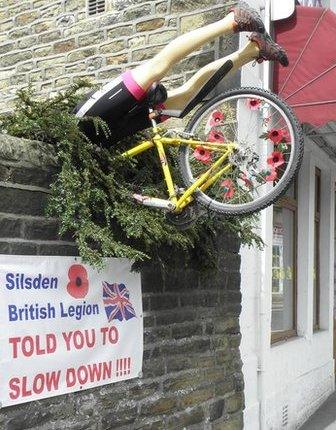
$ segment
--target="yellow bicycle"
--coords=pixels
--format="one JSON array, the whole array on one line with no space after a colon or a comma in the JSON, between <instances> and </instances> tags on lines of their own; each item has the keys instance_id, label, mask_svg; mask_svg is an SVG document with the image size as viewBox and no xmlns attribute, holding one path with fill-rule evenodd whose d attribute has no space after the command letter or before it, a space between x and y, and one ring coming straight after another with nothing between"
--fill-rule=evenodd
<instances>
[{"instance_id":1,"label":"yellow bicycle","mask_svg":"<svg viewBox=\"0 0 336 430\"><path fill-rule=\"evenodd\" d=\"M167 189L167 199L137 194L132 195L138 203L162 209L177 216L182 213L195 202L215 212L226 215L249 214L269 206L285 192L299 168L303 154L303 138L301 128L290 108L277 96L263 89L246 87L227 91L203 104L194 114L183 132L173 130L161 131L157 126L155 115L168 113L163 110L156 112L150 107L149 114L153 125L154 137L144 141L123 153L123 157L134 157L152 148L156 149L161 165ZM165 150L167 146L179 147L179 168L183 182L183 187L174 183Z\"/></svg>"}]
</instances>

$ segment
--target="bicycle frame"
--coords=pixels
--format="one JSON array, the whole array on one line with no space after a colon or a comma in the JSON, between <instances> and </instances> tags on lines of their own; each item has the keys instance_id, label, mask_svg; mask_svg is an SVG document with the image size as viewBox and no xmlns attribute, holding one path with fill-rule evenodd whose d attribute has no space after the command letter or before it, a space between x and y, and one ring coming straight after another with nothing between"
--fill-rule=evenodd
<instances>
[{"instance_id":1,"label":"bicycle frame","mask_svg":"<svg viewBox=\"0 0 336 430\"><path fill-rule=\"evenodd\" d=\"M169 199L165 200L153 197L143 196L135 194L134 197L142 204L149 206L158 207L169 210L173 212L180 212L189 204L193 201L193 194L196 189L204 191L217 181L220 176L231 168L231 164L229 163L222 167L223 164L237 147L236 143L225 143L205 142L197 140L187 139L177 137L172 138L161 136L155 123L153 120L153 130L155 134L152 140L144 141L122 154L123 157L132 158L156 146L161 165ZM173 180L167 159L164 147L166 145L178 146L183 145L188 145L194 148L200 146L203 148L222 153L219 159L190 186L185 190L181 196L177 196L176 187Z\"/></svg>"}]
</instances>

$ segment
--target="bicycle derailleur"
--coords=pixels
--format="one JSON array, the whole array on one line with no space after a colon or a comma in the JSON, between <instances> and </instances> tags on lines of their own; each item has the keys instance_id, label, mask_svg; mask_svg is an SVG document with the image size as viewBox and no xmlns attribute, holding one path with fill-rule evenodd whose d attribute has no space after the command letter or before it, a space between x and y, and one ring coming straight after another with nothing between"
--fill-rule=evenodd
<instances>
[{"instance_id":1,"label":"bicycle derailleur","mask_svg":"<svg viewBox=\"0 0 336 430\"><path fill-rule=\"evenodd\" d=\"M169 211L165 213L165 218L168 222L176 227L180 230L184 230L188 228L195 222L199 215L198 206L194 203L189 204L180 212L173 212ZM185 190L181 188L176 187L176 194L182 194Z\"/></svg>"}]
</instances>

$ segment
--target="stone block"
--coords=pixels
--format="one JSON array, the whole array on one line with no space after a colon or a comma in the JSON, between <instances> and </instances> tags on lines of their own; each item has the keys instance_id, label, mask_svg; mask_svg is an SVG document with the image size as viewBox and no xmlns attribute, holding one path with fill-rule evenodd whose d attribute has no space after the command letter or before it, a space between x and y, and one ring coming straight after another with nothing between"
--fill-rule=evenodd
<instances>
[{"instance_id":1,"label":"stone block","mask_svg":"<svg viewBox=\"0 0 336 430\"><path fill-rule=\"evenodd\" d=\"M211 428L214 430L242 430L244 426L243 422L243 418L242 414L237 415L232 417L229 417L227 420L218 422L219 423L213 423L213 427Z\"/></svg>"},{"instance_id":2,"label":"stone block","mask_svg":"<svg viewBox=\"0 0 336 430\"><path fill-rule=\"evenodd\" d=\"M173 356L169 357L169 355L166 360L167 371L168 373L172 372L176 372L188 369L192 368L190 363L191 359L187 356Z\"/></svg>"},{"instance_id":3,"label":"stone block","mask_svg":"<svg viewBox=\"0 0 336 430\"><path fill-rule=\"evenodd\" d=\"M197 406L197 407L190 409L187 411L167 417L166 424L166 429L169 430L185 429L190 428L196 428L191 426L195 425L199 425L200 429L205 427L201 424L204 419L204 411L201 406Z\"/></svg>"},{"instance_id":4,"label":"stone block","mask_svg":"<svg viewBox=\"0 0 336 430\"><path fill-rule=\"evenodd\" d=\"M75 245L65 245L61 244L59 245L53 244L47 245L49 244L40 244L36 253L39 255L45 255L66 256L78 256L78 251Z\"/></svg>"},{"instance_id":5,"label":"stone block","mask_svg":"<svg viewBox=\"0 0 336 430\"><path fill-rule=\"evenodd\" d=\"M36 255L38 252L38 244L34 243L26 242L21 242L19 241L14 243L10 243L10 251L9 253L13 255Z\"/></svg>"},{"instance_id":6,"label":"stone block","mask_svg":"<svg viewBox=\"0 0 336 430\"><path fill-rule=\"evenodd\" d=\"M56 172L56 169L49 169L47 170L36 168L21 166L9 166L8 169L7 181L17 184L35 185L35 186L48 188Z\"/></svg>"},{"instance_id":7,"label":"stone block","mask_svg":"<svg viewBox=\"0 0 336 430\"><path fill-rule=\"evenodd\" d=\"M60 238L58 233L59 231L59 224L56 220L48 219L32 219L28 220L25 220L23 226L24 226L23 230L24 238L30 240L59 240Z\"/></svg>"},{"instance_id":8,"label":"stone block","mask_svg":"<svg viewBox=\"0 0 336 430\"><path fill-rule=\"evenodd\" d=\"M151 14L151 6L147 4L139 7L131 8L129 8L123 12L123 20L126 21L131 21L135 20L144 16L150 16Z\"/></svg>"},{"instance_id":9,"label":"stone block","mask_svg":"<svg viewBox=\"0 0 336 430\"><path fill-rule=\"evenodd\" d=\"M25 49L29 48L33 46L37 43L37 36L28 36L30 37L26 37L18 41L17 45L19 49Z\"/></svg>"},{"instance_id":10,"label":"stone block","mask_svg":"<svg viewBox=\"0 0 336 430\"><path fill-rule=\"evenodd\" d=\"M176 397L162 397L160 398L152 401L146 404L141 405L141 409L140 414L142 416L148 416L166 414L170 412L175 410L177 405L177 401Z\"/></svg>"},{"instance_id":11,"label":"stone block","mask_svg":"<svg viewBox=\"0 0 336 430\"><path fill-rule=\"evenodd\" d=\"M2 203L2 212L15 214L38 215L43 215L46 207L48 196L47 194L39 191L32 191L0 186L0 200Z\"/></svg>"},{"instance_id":12,"label":"stone block","mask_svg":"<svg viewBox=\"0 0 336 430\"><path fill-rule=\"evenodd\" d=\"M229 396L225 398L225 411L228 413L234 413L242 409L244 405L244 397L243 393L236 393L234 394Z\"/></svg>"},{"instance_id":13,"label":"stone block","mask_svg":"<svg viewBox=\"0 0 336 430\"><path fill-rule=\"evenodd\" d=\"M131 387L129 391L130 396L136 400L145 399L143 398L149 397L161 391L159 382L153 382L145 383L140 380L138 380L135 386Z\"/></svg>"},{"instance_id":14,"label":"stone block","mask_svg":"<svg viewBox=\"0 0 336 430\"><path fill-rule=\"evenodd\" d=\"M10 246L11 244L9 242L3 241L0 240L0 254L11 254L11 250Z\"/></svg>"},{"instance_id":15,"label":"stone block","mask_svg":"<svg viewBox=\"0 0 336 430\"><path fill-rule=\"evenodd\" d=\"M160 295L151 297L151 308L152 310L171 309L178 307L178 298L177 296L163 295L158 296Z\"/></svg>"},{"instance_id":16,"label":"stone block","mask_svg":"<svg viewBox=\"0 0 336 430\"><path fill-rule=\"evenodd\" d=\"M163 48L163 46L155 46L151 47L134 50L132 53L132 57L133 61L143 61L151 58Z\"/></svg>"},{"instance_id":17,"label":"stone block","mask_svg":"<svg viewBox=\"0 0 336 430\"><path fill-rule=\"evenodd\" d=\"M119 37L132 35L133 31L132 26L132 24L128 24L130 25L124 25L108 29L107 32L107 38L110 39L114 39Z\"/></svg>"},{"instance_id":18,"label":"stone block","mask_svg":"<svg viewBox=\"0 0 336 430\"><path fill-rule=\"evenodd\" d=\"M95 55L96 51L96 49L94 48L85 48L87 49L83 49L71 52L72 53L68 54L68 59L67 57L68 62L73 62L85 59L94 55Z\"/></svg>"},{"instance_id":19,"label":"stone block","mask_svg":"<svg viewBox=\"0 0 336 430\"><path fill-rule=\"evenodd\" d=\"M172 324L177 323L187 322L195 318L195 309L181 308L177 310L161 312L157 314L156 319L157 325L168 325Z\"/></svg>"},{"instance_id":20,"label":"stone block","mask_svg":"<svg viewBox=\"0 0 336 430\"><path fill-rule=\"evenodd\" d=\"M73 39L69 39L60 41L55 43L53 49L55 54L65 53L74 50L76 47L76 42L74 38Z\"/></svg>"},{"instance_id":21,"label":"stone block","mask_svg":"<svg viewBox=\"0 0 336 430\"><path fill-rule=\"evenodd\" d=\"M65 65L65 72L66 74L77 73L81 72L87 69L86 63L85 62L81 62L73 65Z\"/></svg>"},{"instance_id":22,"label":"stone block","mask_svg":"<svg viewBox=\"0 0 336 430\"><path fill-rule=\"evenodd\" d=\"M38 23L34 24L33 24L31 28L32 28L33 32L37 34L49 31L55 29L56 25L55 20L45 20Z\"/></svg>"},{"instance_id":23,"label":"stone block","mask_svg":"<svg viewBox=\"0 0 336 430\"><path fill-rule=\"evenodd\" d=\"M14 42L12 42L8 43L0 44L0 55L2 55L11 51L14 50L15 44Z\"/></svg>"},{"instance_id":24,"label":"stone block","mask_svg":"<svg viewBox=\"0 0 336 430\"><path fill-rule=\"evenodd\" d=\"M144 36L137 36L130 38L127 43L128 47L136 47L141 45L145 45L146 41L146 37Z\"/></svg>"},{"instance_id":25,"label":"stone block","mask_svg":"<svg viewBox=\"0 0 336 430\"><path fill-rule=\"evenodd\" d=\"M1 24L1 31L7 32L8 31L14 28L15 26L14 20L10 19L11 20L2 21Z\"/></svg>"},{"instance_id":26,"label":"stone block","mask_svg":"<svg viewBox=\"0 0 336 430\"><path fill-rule=\"evenodd\" d=\"M79 47L82 47L90 45L94 45L100 43L104 41L104 32L101 30L95 32L86 34L78 37L78 43Z\"/></svg>"},{"instance_id":27,"label":"stone block","mask_svg":"<svg viewBox=\"0 0 336 430\"><path fill-rule=\"evenodd\" d=\"M16 16L15 21L16 25L20 26L24 26L30 24L36 20L37 20L40 14L41 13L37 10L31 10L33 11L28 11L20 14Z\"/></svg>"},{"instance_id":28,"label":"stone block","mask_svg":"<svg viewBox=\"0 0 336 430\"><path fill-rule=\"evenodd\" d=\"M14 217L9 217L5 215L0 215L0 237L3 238L17 238L22 237L22 230L23 224L21 219L18 219Z\"/></svg>"},{"instance_id":29,"label":"stone block","mask_svg":"<svg viewBox=\"0 0 336 430\"><path fill-rule=\"evenodd\" d=\"M60 87L65 87L69 85L70 85L71 81L71 79L66 77L61 78L55 80L55 85L57 88Z\"/></svg>"},{"instance_id":30,"label":"stone block","mask_svg":"<svg viewBox=\"0 0 336 430\"><path fill-rule=\"evenodd\" d=\"M10 81L10 85L17 86L21 84L25 84L27 81L26 74L17 74L12 77L11 77Z\"/></svg>"},{"instance_id":31,"label":"stone block","mask_svg":"<svg viewBox=\"0 0 336 430\"><path fill-rule=\"evenodd\" d=\"M179 403L180 408L184 410L189 408L200 404L205 402L209 400L213 397L213 393L214 389L210 386L210 387L203 388L199 388L195 390L190 393L186 394L183 395L180 400Z\"/></svg>"},{"instance_id":32,"label":"stone block","mask_svg":"<svg viewBox=\"0 0 336 430\"><path fill-rule=\"evenodd\" d=\"M172 338L175 339L189 338L193 336L202 335L202 324L199 322L190 322L192 323L176 325L172 327Z\"/></svg>"},{"instance_id":33,"label":"stone block","mask_svg":"<svg viewBox=\"0 0 336 430\"><path fill-rule=\"evenodd\" d=\"M64 66L58 66L56 67L46 68L45 71L45 78L48 79L55 78L63 74L64 74Z\"/></svg>"},{"instance_id":34,"label":"stone block","mask_svg":"<svg viewBox=\"0 0 336 430\"><path fill-rule=\"evenodd\" d=\"M195 29L201 27L205 24L205 14L203 13L198 13L198 14L183 16L180 20L180 25L181 33L184 33Z\"/></svg>"},{"instance_id":35,"label":"stone block","mask_svg":"<svg viewBox=\"0 0 336 430\"><path fill-rule=\"evenodd\" d=\"M181 392L181 390L186 392L188 390L193 390L205 384L208 380L205 379L204 374L196 371L185 374L180 374L174 377L171 377L163 382L163 386L164 392Z\"/></svg>"},{"instance_id":36,"label":"stone block","mask_svg":"<svg viewBox=\"0 0 336 430\"><path fill-rule=\"evenodd\" d=\"M126 41L123 39L119 39L121 40L115 40L106 44L101 45L99 49L100 53L104 53L111 54L118 52L126 48Z\"/></svg>"},{"instance_id":37,"label":"stone block","mask_svg":"<svg viewBox=\"0 0 336 430\"><path fill-rule=\"evenodd\" d=\"M218 420L221 416L222 417L224 409L224 399L220 399L215 401L209 405L209 419L211 422L214 421Z\"/></svg>"},{"instance_id":38,"label":"stone block","mask_svg":"<svg viewBox=\"0 0 336 430\"><path fill-rule=\"evenodd\" d=\"M0 82L0 90L4 90L7 89L10 84L10 79L1 79Z\"/></svg>"},{"instance_id":39,"label":"stone block","mask_svg":"<svg viewBox=\"0 0 336 430\"><path fill-rule=\"evenodd\" d=\"M158 14L167 14L168 10L168 2L166 1L158 3L157 3L155 7L155 12Z\"/></svg>"},{"instance_id":40,"label":"stone block","mask_svg":"<svg viewBox=\"0 0 336 430\"><path fill-rule=\"evenodd\" d=\"M122 428L122 426L127 426L125 425L130 424L134 421L134 417L137 411L137 406L130 406L126 409L122 409L118 408L118 410L103 410L102 413L101 430L108 430L113 429Z\"/></svg>"},{"instance_id":41,"label":"stone block","mask_svg":"<svg viewBox=\"0 0 336 430\"><path fill-rule=\"evenodd\" d=\"M144 356L143 368L142 370L144 379L150 378L154 378L165 374L165 368L164 361L162 357L158 358L148 358L148 359Z\"/></svg>"},{"instance_id":42,"label":"stone block","mask_svg":"<svg viewBox=\"0 0 336 430\"><path fill-rule=\"evenodd\" d=\"M33 55L35 58L44 57L51 55L54 53L53 48L51 45L47 45L49 46L45 46L38 48L34 49L33 54Z\"/></svg>"},{"instance_id":43,"label":"stone block","mask_svg":"<svg viewBox=\"0 0 336 430\"><path fill-rule=\"evenodd\" d=\"M121 68L113 67L114 68L107 69L100 72L98 72L98 75L99 79L107 80L111 80L115 78L121 74L122 73L122 69Z\"/></svg>"},{"instance_id":44,"label":"stone block","mask_svg":"<svg viewBox=\"0 0 336 430\"><path fill-rule=\"evenodd\" d=\"M61 32L58 30L53 30L55 31L50 31L46 33L41 34L39 37L39 42L42 43L47 43L59 40L61 37Z\"/></svg>"},{"instance_id":45,"label":"stone block","mask_svg":"<svg viewBox=\"0 0 336 430\"><path fill-rule=\"evenodd\" d=\"M22 51L24 52L19 52L5 55L0 58L0 67L7 67L12 66L20 62L31 59L32 57L32 52L30 51Z\"/></svg>"},{"instance_id":46,"label":"stone block","mask_svg":"<svg viewBox=\"0 0 336 430\"><path fill-rule=\"evenodd\" d=\"M168 42L172 40L177 37L177 31L175 30L164 30L166 31L157 32L150 34L148 40L149 44L160 44Z\"/></svg>"},{"instance_id":47,"label":"stone block","mask_svg":"<svg viewBox=\"0 0 336 430\"><path fill-rule=\"evenodd\" d=\"M158 342L161 340L171 339L170 328L168 327L158 327L160 328L155 328L145 329L144 332L144 340L145 344L149 344L153 343Z\"/></svg>"},{"instance_id":48,"label":"stone block","mask_svg":"<svg viewBox=\"0 0 336 430\"><path fill-rule=\"evenodd\" d=\"M21 63L17 65L17 72L26 72L32 70L35 66L33 61L28 61L30 62Z\"/></svg>"},{"instance_id":49,"label":"stone block","mask_svg":"<svg viewBox=\"0 0 336 430\"><path fill-rule=\"evenodd\" d=\"M146 31L150 31L155 30L164 26L165 22L165 19L163 18L153 18L155 19L151 19L139 22L136 25L136 31L139 32Z\"/></svg>"},{"instance_id":50,"label":"stone block","mask_svg":"<svg viewBox=\"0 0 336 430\"><path fill-rule=\"evenodd\" d=\"M30 35L32 33L32 29L29 27L25 27L19 28L19 27L9 31L8 36L8 38L13 39L17 39L26 36Z\"/></svg>"},{"instance_id":51,"label":"stone block","mask_svg":"<svg viewBox=\"0 0 336 430\"><path fill-rule=\"evenodd\" d=\"M115 65L124 64L128 62L128 56L125 52L125 54L122 54L114 56L110 56L106 58L106 64L109 65Z\"/></svg>"}]
</instances>

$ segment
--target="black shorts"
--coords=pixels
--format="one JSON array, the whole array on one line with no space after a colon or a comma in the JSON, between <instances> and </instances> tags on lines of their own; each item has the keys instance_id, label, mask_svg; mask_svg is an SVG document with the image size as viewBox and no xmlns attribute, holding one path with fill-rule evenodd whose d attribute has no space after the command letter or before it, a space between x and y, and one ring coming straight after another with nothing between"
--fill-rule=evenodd
<instances>
[{"instance_id":1,"label":"black shorts","mask_svg":"<svg viewBox=\"0 0 336 430\"><path fill-rule=\"evenodd\" d=\"M74 112L77 117L89 116L102 118L107 124L112 135L107 139L101 130L97 136L96 130L91 121L85 121L81 122L81 129L92 142L107 147L121 139L132 135L137 132L152 126L149 117L147 92L142 89L134 80L129 70L113 81L105 85L99 90L87 95L86 99L77 105Z\"/></svg>"}]
</instances>

